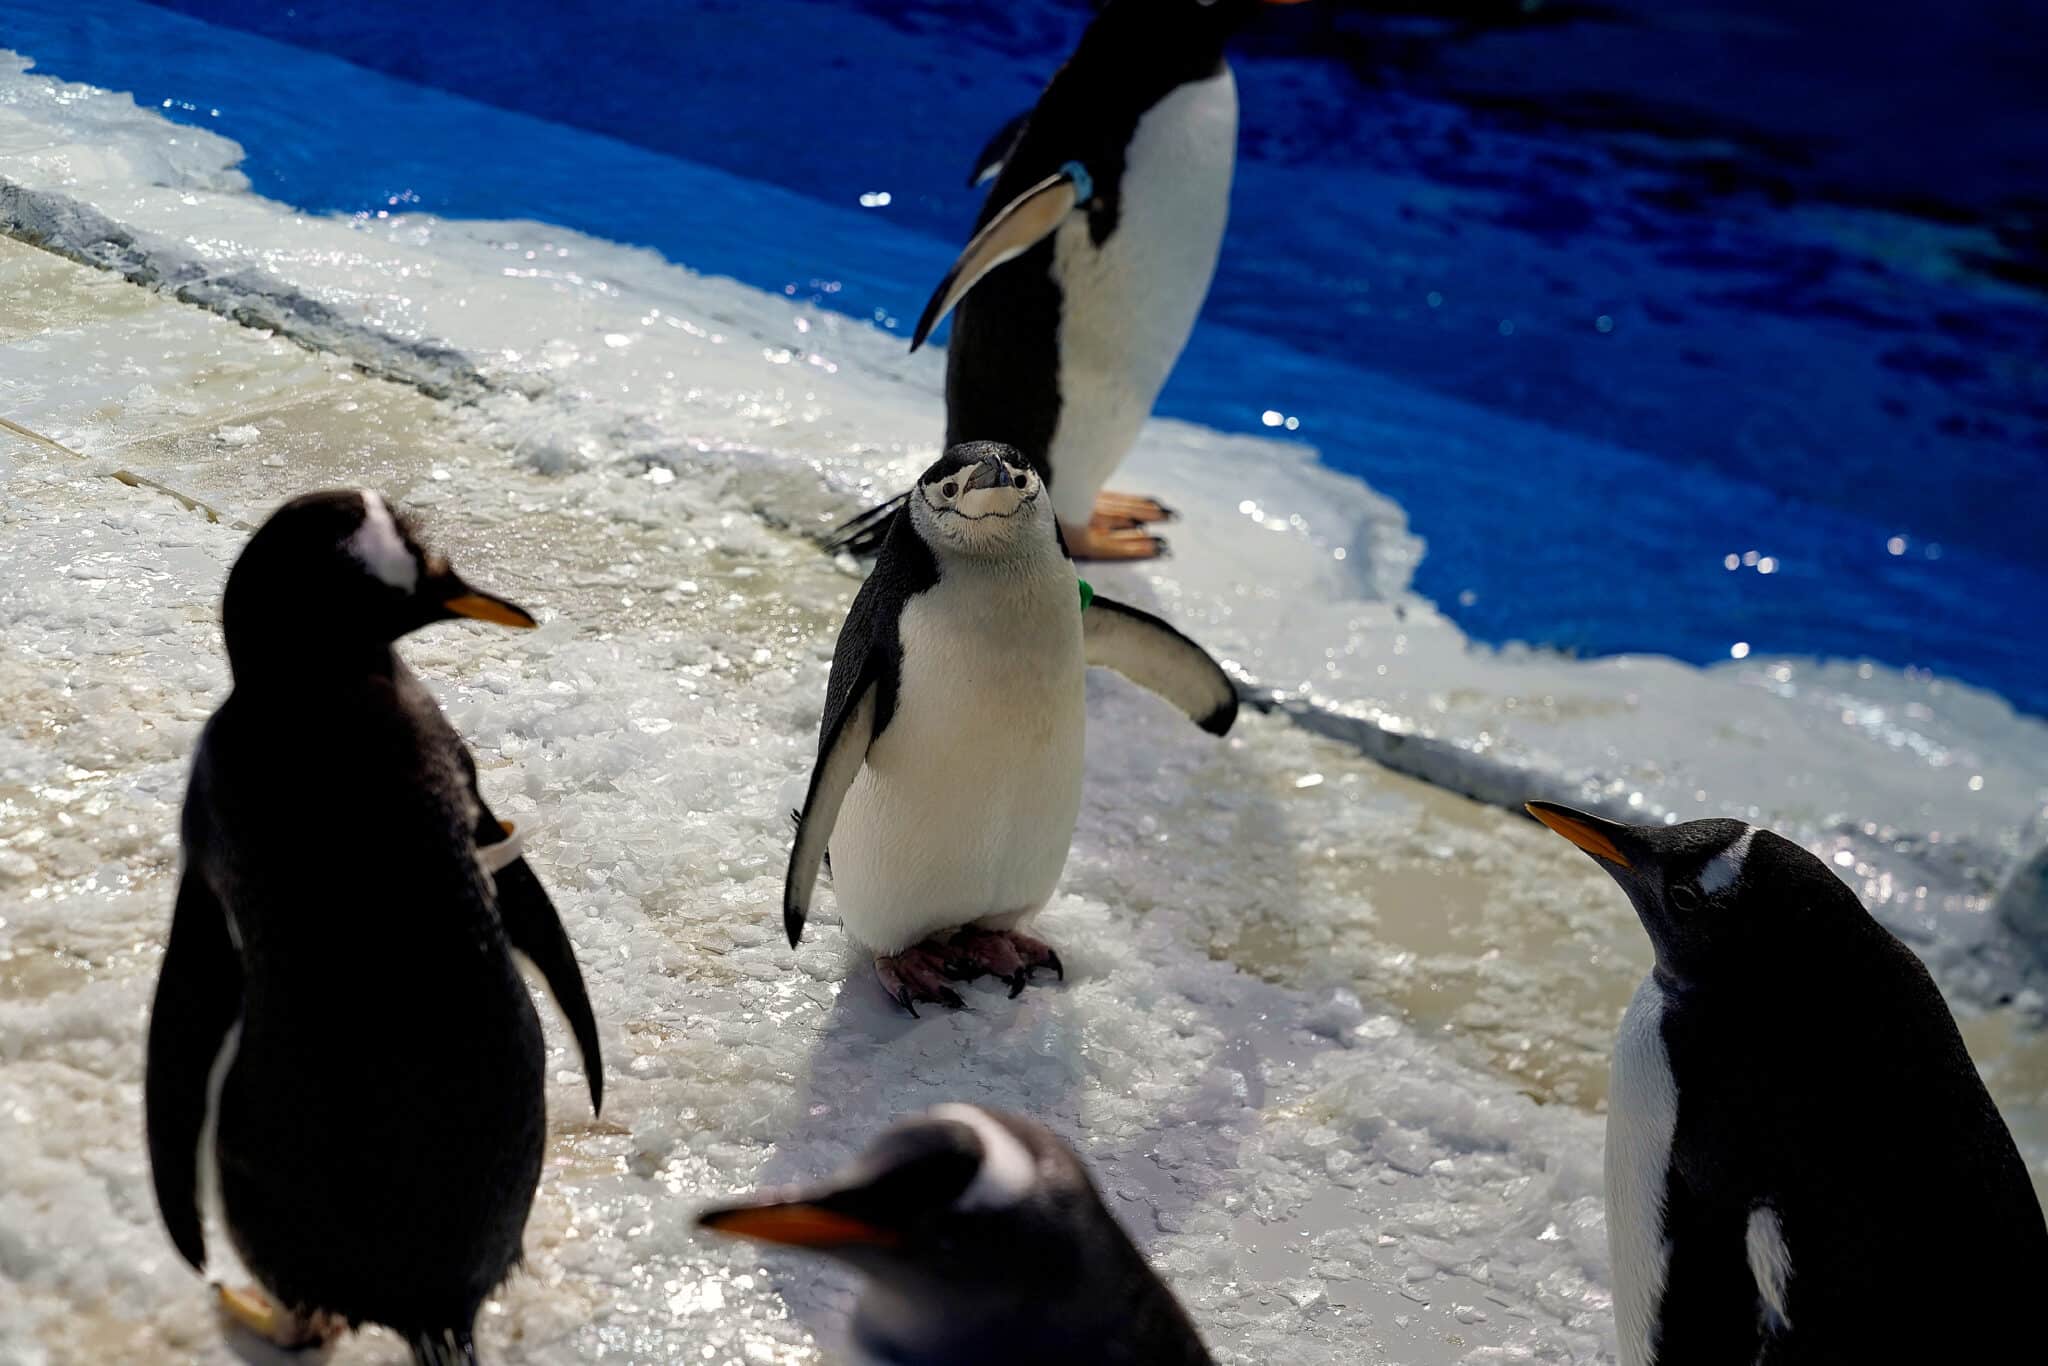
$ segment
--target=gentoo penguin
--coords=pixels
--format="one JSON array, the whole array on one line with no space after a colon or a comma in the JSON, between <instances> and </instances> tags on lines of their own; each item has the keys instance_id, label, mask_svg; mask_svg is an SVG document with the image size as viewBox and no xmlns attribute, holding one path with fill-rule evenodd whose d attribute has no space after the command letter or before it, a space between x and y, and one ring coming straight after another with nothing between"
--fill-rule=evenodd
<instances>
[{"instance_id":1,"label":"gentoo penguin","mask_svg":"<svg viewBox=\"0 0 2048 1366\"><path fill-rule=\"evenodd\" d=\"M228 578L221 614L234 689L201 734L183 811L183 872L149 1025L146 1082L147 1136L158 1204L178 1252L204 1270L200 1173L215 1168L229 1236L264 1293L222 1290L226 1312L279 1345L312 1345L362 1323L384 1324L406 1338L418 1363L472 1363L472 1322L481 1304L518 1261L545 1140L543 1036L513 949L536 966L573 1026L595 1110L602 1088L597 1032L574 953L548 896L480 795L472 757L425 687L393 654L393 641L425 624L458 617L532 628L527 612L465 583L374 491L312 493L285 504L253 535Z\"/></svg>"},{"instance_id":2,"label":"gentoo penguin","mask_svg":"<svg viewBox=\"0 0 2048 1366\"><path fill-rule=\"evenodd\" d=\"M1622 1021L1612 1064L1606 1155L1607 1214L1623 1365L1998 1362L2040 1359L2041 1330L2028 1308L2048 1280L2048 1230L2023 1162L1965 1049L1954 1020L1920 960L1874 920L1820 859L1777 834L1729 819L1666 826L1625 825L1545 802L1529 803L1532 814L1594 857L1627 893L1652 942L1656 960Z\"/></svg>"},{"instance_id":3,"label":"gentoo penguin","mask_svg":"<svg viewBox=\"0 0 2048 1366\"><path fill-rule=\"evenodd\" d=\"M1079 559L1144 559L1162 553L1164 542L1140 526L1169 515L1153 500L1101 491L1131 447L1189 336L1215 270L1227 215L1237 133L1237 95L1223 47L1261 0L1107 0L1033 109L1001 130L980 155L974 179L994 179L969 243L931 296L911 340L916 351L950 310L955 315L946 371L947 444L988 438L1016 446L1046 481L1070 552ZM834 540L859 554L878 548L892 504L841 527Z\"/></svg>"},{"instance_id":4,"label":"gentoo penguin","mask_svg":"<svg viewBox=\"0 0 2048 1366\"><path fill-rule=\"evenodd\" d=\"M783 917L792 947L799 942L827 848L834 888L846 932L872 952L885 990L914 1015L916 1001L961 1004L943 981L994 973L1020 992L1034 967L1061 968L1052 949L1015 928L1050 899L1065 864L1081 801L1085 668L1102 664L1161 694L1216 736L1229 731L1238 705L1231 679L1198 646L1150 614L1092 595L1064 553L1042 479L1015 450L992 442L954 446L926 471L893 521L877 564L852 604L836 645L815 763L788 865Z\"/></svg>"},{"instance_id":5,"label":"gentoo penguin","mask_svg":"<svg viewBox=\"0 0 2048 1366\"><path fill-rule=\"evenodd\" d=\"M1212 1360L1182 1307L1110 1214L1077 1156L1047 1128L1022 1116L950 1103L890 1127L849 1170L818 1188L712 1209L699 1217L702 1228L817 1251L855 1267L868 1279L852 1325L853 1346L865 1359L891 1366L972 1363L976 1366L1207 1366Z\"/></svg>"}]
</instances>

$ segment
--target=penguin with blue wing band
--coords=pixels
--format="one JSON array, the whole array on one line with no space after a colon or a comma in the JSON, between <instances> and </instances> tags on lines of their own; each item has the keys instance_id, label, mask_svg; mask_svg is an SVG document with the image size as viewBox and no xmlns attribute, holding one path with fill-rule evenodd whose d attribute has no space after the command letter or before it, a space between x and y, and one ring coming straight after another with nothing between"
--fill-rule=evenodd
<instances>
[{"instance_id":1,"label":"penguin with blue wing band","mask_svg":"<svg viewBox=\"0 0 2048 1366\"><path fill-rule=\"evenodd\" d=\"M1223 49L1232 34L1271 0L1107 0L1030 112L1000 129L975 161L974 180L993 180L970 240L930 297L911 339L915 351L950 312L954 320L947 364L947 444L990 439L1016 446L1047 482L1066 544L1076 559L1142 559L1164 553L1165 540L1146 528L1172 515L1157 499L1103 491L1105 484L1127 455L1188 339L1215 272L1227 215L1237 136L1237 92ZM865 555L879 551L889 523L886 509L854 518L835 532L831 544Z\"/></svg>"}]
</instances>

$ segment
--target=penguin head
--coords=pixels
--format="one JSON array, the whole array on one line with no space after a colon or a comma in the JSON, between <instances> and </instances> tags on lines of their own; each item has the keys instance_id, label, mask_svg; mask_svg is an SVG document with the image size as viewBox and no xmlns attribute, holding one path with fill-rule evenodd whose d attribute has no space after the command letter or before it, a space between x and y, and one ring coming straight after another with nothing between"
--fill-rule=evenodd
<instances>
[{"instance_id":1,"label":"penguin head","mask_svg":"<svg viewBox=\"0 0 2048 1366\"><path fill-rule=\"evenodd\" d=\"M1022 1117L962 1104L946 1104L888 1129L848 1168L819 1187L707 1210L698 1225L726 1234L814 1250L860 1269L871 1282L862 1316L895 1316L903 1336L916 1336L915 1321L938 1316L972 1316L977 1299L1008 1302L1038 1292L1056 1300L1072 1294L1070 1283L1093 1263L1091 1234L1122 1238L1073 1152L1048 1130Z\"/></svg>"},{"instance_id":2,"label":"penguin head","mask_svg":"<svg viewBox=\"0 0 2048 1366\"><path fill-rule=\"evenodd\" d=\"M250 539L230 572L223 600L223 624L230 661L238 678L272 666L356 657L368 650L381 650L408 632L436 621L465 617L520 628L538 625L526 611L505 600L470 586L439 556L421 548L413 525L374 490L321 491L296 497L279 508Z\"/></svg>"},{"instance_id":3,"label":"penguin head","mask_svg":"<svg viewBox=\"0 0 2048 1366\"><path fill-rule=\"evenodd\" d=\"M1731 819L1705 819L1674 825L1640 826L1611 821L1550 802L1532 801L1526 807L1536 818L1589 854L1624 889L1653 944L1658 975L1674 986L1699 985L1702 981L1751 979L1780 967L1797 970L1824 960L1845 944L1844 934L1875 925L1852 892L1812 853L1775 833Z\"/></svg>"},{"instance_id":4,"label":"penguin head","mask_svg":"<svg viewBox=\"0 0 2048 1366\"><path fill-rule=\"evenodd\" d=\"M1043 479L1017 450L1001 443L980 441L954 445L920 476L909 501L912 523L920 537L935 550L983 558L999 558L1025 554L1056 544L1053 518Z\"/></svg>"}]
</instances>

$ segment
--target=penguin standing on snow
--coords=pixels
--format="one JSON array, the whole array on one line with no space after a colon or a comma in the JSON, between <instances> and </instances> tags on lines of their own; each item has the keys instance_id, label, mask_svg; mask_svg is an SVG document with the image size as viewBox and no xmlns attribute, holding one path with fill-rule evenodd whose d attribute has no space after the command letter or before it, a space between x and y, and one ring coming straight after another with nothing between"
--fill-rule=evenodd
<instances>
[{"instance_id":1,"label":"penguin standing on snow","mask_svg":"<svg viewBox=\"0 0 2048 1366\"><path fill-rule=\"evenodd\" d=\"M268 1295L222 1290L225 1311L280 1346L311 1346L367 1321L398 1331L421 1363L473 1363L473 1317L520 1258L522 1234L539 1175L546 1127L542 1034L514 949L538 968L574 1029L595 1110L602 1086L596 1029L573 950L547 895L479 794L472 756L422 684L393 654L392 642L427 623L459 617L532 628L527 612L466 584L372 491L313 493L286 504L254 535L228 577L222 619L235 688L202 732L183 812L183 875L149 1026L146 1089L148 1141L158 1203L178 1252L204 1269L200 1170L218 1160L218 1191L233 1244ZM209 1113L214 1121L212 1151L201 1152Z\"/></svg>"},{"instance_id":2,"label":"penguin standing on snow","mask_svg":"<svg viewBox=\"0 0 2048 1366\"><path fill-rule=\"evenodd\" d=\"M2006 1362L2040 1359L2041 1330L2028 1309L2048 1281L2048 1231L2026 1169L1927 970L1814 855L1776 834L1728 819L1638 828L1541 801L1529 811L1592 856L1626 891L1653 944L1656 965L1629 1005L1613 1054L1606 1153L1608 1222L1622 1365Z\"/></svg>"},{"instance_id":3,"label":"penguin standing on snow","mask_svg":"<svg viewBox=\"0 0 2048 1366\"><path fill-rule=\"evenodd\" d=\"M1214 274L1227 215L1237 133L1237 95L1224 44L1263 0L1107 0L1033 109L1001 130L983 152L973 180L994 179L969 243L926 305L910 343L916 351L949 311L955 314L947 367L947 443L994 439L1018 447L1048 484L1068 549L1080 559L1139 559L1159 555L1165 542L1142 528L1169 515L1154 500L1101 491L1130 448L1187 341ZM879 546L893 502L850 522L835 535L836 544L865 555Z\"/></svg>"},{"instance_id":4,"label":"penguin standing on snow","mask_svg":"<svg viewBox=\"0 0 2048 1366\"><path fill-rule=\"evenodd\" d=\"M876 969L888 993L913 1014L917 1002L962 1003L945 982L994 973L1020 992L1034 967L1061 968L1052 949L1016 928L1050 899L1064 867L1081 803L1086 667L1107 665L1176 704L1210 734L1226 734L1238 710L1232 681L1201 648L1151 615L1091 594L1064 553L1042 479L1015 450L993 442L955 446L927 470L892 521L879 561L854 600L836 646L817 755L787 872L783 918L793 948L800 939L826 853L844 927L876 956Z\"/></svg>"},{"instance_id":5,"label":"penguin standing on snow","mask_svg":"<svg viewBox=\"0 0 2048 1366\"><path fill-rule=\"evenodd\" d=\"M1181 1306L1109 1213L1077 1156L1047 1128L1020 1116L950 1103L885 1131L849 1171L818 1189L707 1211L699 1225L722 1233L815 1250L859 1269L871 1282L854 1315L854 1346L868 1358L892 1366L946 1362L993 1366L1210 1366L1212 1359Z\"/></svg>"}]
</instances>

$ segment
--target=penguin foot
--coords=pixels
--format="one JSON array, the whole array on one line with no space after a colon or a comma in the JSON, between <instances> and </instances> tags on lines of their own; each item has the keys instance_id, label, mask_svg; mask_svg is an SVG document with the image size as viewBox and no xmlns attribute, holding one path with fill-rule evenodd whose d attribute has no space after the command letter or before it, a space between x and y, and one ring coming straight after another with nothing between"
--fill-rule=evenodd
<instances>
[{"instance_id":1,"label":"penguin foot","mask_svg":"<svg viewBox=\"0 0 2048 1366\"><path fill-rule=\"evenodd\" d=\"M1099 561L1152 559L1167 554L1167 543L1163 538L1129 525L1118 527L1103 527L1092 523L1078 528L1063 524L1061 529L1069 553L1074 559Z\"/></svg>"},{"instance_id":2,"label":"penguin foot","mask_svg":"<svg viewBox=\"0 0 2048 1366\"><path fill-rule=\"evenodd\" d=\"M347 1330L346 1320L325 1310L302 1314L277 1305L256 1288L238 1289L216 1284L219 1309L225 1316L252 1334L282 1349L290 1351L325 1348L340 1338Z\"/></svg>"},{"instance_id":3,"label":"penguin foot","mask_svg":"<svg viewBox=\"0 0 2048 1366\"><path fill-rule=\"evenodd\" d=\"M875 971L888 995L915 1018L920 1018L915 1004L920 1001L958 1008L965 1006L962 998L944 983L948 972L948 946L932 944L928 941L892 955L875 958Z\"/></svg>"},{"instance_id":4,"label":"penguin foot","mask_svg":"<svg viewBox=\"0 0 2048 1366\"><path fill-rule=\"evenodd\" d=\"M1113 529L1173 520L1176 515L1173 510L1147 496L1105 490L1097 493L1090 525L1102 529Z\"/></svg>"},{"instance_id":5,"label":"penguin foot","mask_svg":"<svg viewBox=\"0 0 2048 1366\"><path fill-rule=\"evenodd\" d=\"M1064 981L1064 968L1056 951L1043 941L1016 931L1004 930L986 930L969 927L956 933L944 947L947 975L957 980L970 980L983 974L997 976L1009 985L1012 1000L1022 993L1034 969L1048 966Z\"/></svg>"}]
</instances>

